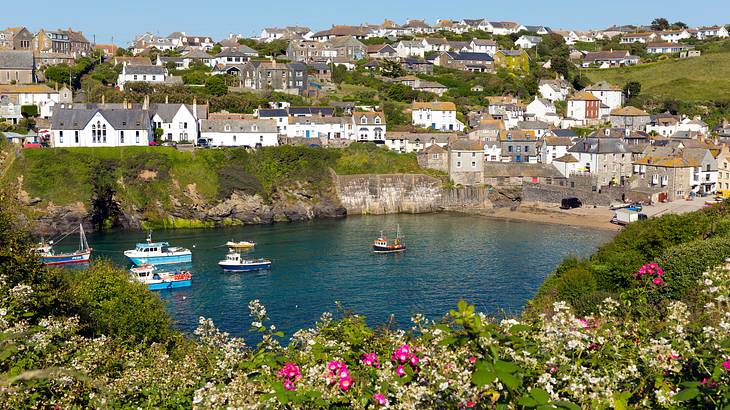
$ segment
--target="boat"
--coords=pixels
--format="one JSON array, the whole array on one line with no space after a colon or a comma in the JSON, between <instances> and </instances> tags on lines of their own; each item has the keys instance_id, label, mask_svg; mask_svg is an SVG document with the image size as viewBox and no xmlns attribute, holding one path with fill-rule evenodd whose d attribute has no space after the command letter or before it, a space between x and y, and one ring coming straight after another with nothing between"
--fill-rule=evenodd
<instances>
[{"instance_id":1,"label":"boat","mask_svg":"<svg viewBox=\"0 0 730 410\"><path fill-rule=\"evenodd\" d=\"M180 247L171 247L168 242L152 242L150 230L145 243L137 243L135 249L124 251L124 255L136 266L148 265L159 265L185 263L190 263L192 260L192 253L189 249Z\"/></svg>"},{"instance_id":2,"label":"boat","mask_svg":"<svg viewBox=\"0 0 730 410\"><path fill-rule=\"evenodd\" d=\"M188 271L164 272L158 272L154 265L148 264L136 267L130 269L131 280L145 284L149 290L153 291L177 288L188 287L192 286L192 274Z\"/></svg>"},{"instance_id":3,"label":"boat","mask_svg":"<svg viewBox=\"0 0 730 410\"><path fill-rule=\"evenodd\" d=\"M83 227L80 223L78 228L62 236L57 242L59 242L78 229L80 242L78 250L70 253L56 253L53 249L54 241L45 242L43 239L36 249L36 251L40 258L43 265L47 266L58 265L82 263L88 263L93 250L89 245L86 238Z\"/></svg>"},{"instance_id":4,"label":"boat","mask_svg":"<svg viewBox=\"0 0 730 410\"><path fill-rule=\"evenodd\" d=\"M221 260L218 264L225 272L241 272L256 271L270 269L272 263L270 260L262 258L248 260L241 257L240 253L228 253L225 260Z\"/></svg>"},{"instance_id":5,"label":"boat","mask_svg":"<svg viewBox=\"0 0 730 410\"><path fill-rule=\"evenodd\" d=\"M256 244L255 242L243 241L227 241L226 246L230 249L247 249L254 248Z\"/></svg>"},{"instance_id":6,"label":"boat","mask_svg":"<svg viewBox=\"0 0 730 410\"><path fill-rule=\"evenodd\" d=\"M400 232L400 227L398 225L395 239L391 243L381 230L381 232L379 237L374 241L373 246L373 252L381 254L396 253L404 252L406 250L406 246L402 236Z\"/></svg>"}]
</instances>

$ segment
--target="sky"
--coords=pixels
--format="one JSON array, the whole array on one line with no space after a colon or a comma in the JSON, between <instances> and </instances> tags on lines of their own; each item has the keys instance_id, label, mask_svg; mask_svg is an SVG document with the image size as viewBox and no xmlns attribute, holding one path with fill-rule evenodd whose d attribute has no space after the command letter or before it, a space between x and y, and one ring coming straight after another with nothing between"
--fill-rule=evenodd
<instances>
[{"instance_id":1,"label":"sky","mask_svg":"<svg viewBox=\"0 0 730 410\"><path fill-rule=\"evenodd\" d=\"M111 43L112 37L117 45L126 45L138 34L149 32L165 36L174 31L182 31L189 34L212 36L216 41L226 37L231 33L253 36L258 35L262 28L292 25L305 25L316 31L338 24L380 23L386 18L402 23L409 19L423 19L432 24L438 19L486 18L492 21L510 20L527 25L544 25L554 28L584 29L603 28L615 24L647 24L656 17L665 17L671 22L682 21L692 26L730 23L730 8L725 0L664 1L650 0L609 0L602 2L587 2L583 0L523 0L519 1L469 0L369 0L362 1L332 0L272 0L266 1L244 0L205 1L175 0L64 0L36 0L30 9L24 1L4 0L0 17L0 28L11 26L26 26L32 31L72 27L83 32L91 42L95 37L97 43ZM599 7L587 7L588 3Z\"/></svg>"}]
</instances>

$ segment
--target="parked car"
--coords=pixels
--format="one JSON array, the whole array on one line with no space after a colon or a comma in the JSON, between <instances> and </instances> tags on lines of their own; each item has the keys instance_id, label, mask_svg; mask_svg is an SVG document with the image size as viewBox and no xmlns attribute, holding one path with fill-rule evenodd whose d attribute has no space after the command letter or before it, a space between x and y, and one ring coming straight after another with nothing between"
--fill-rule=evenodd
<instances>
[{"instance_id":1,"label":"parked car","mask_svg":"<svg viewBox=\"0 0 730 410\"><path fill-rule=\"evenodd\" d=\"M564 198L561 200L561 204L560 208L566 210L568 209L579 208L582 206L582 203L578 198L574 197L570 197L568 198Z\"/></svg>"}]
</instances>

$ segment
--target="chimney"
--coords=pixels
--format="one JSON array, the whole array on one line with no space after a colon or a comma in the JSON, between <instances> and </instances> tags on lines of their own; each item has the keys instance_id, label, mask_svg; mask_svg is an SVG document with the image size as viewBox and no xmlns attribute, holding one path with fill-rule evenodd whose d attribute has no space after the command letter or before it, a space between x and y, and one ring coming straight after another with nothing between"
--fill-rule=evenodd
<instances>
[{"instance_id":1,"label":"chimney","mask_svg":"<svg viewBox=\"0 0 730 410\"><path fill-rule=\"evenodd\" d=\"M165 104L169 104L169 97L167 94L165 97Z\"/></svg>"},{"instance_id":2,"label":"chimney","mask_svg":"<svg viewBox=\"0 0 730 410\"><path fill-rule=\"evenodd\" d=\"M604 129L604 135L607 137L611 136L610 135L610 130L611 129L608 128Z\"/></svg>"},{"instance_id":3,"label":"chimney","mask_svg":"<svg viewBox=\"0 0 730 410\"><path fill-rule=\"evenodd\" d=\"M145 95L145 97L143 103L142 109L145 110L149 110L149 95Z\"/></svg>"},{"instance_id":4,"label":"chimney","mask_svg":"<svg viewBox=\"0 0 730 410\"><path fill-rule=\"evenodd\" d=\"M193 97L193 115L196 120L198 119L197 106L197 98L195 97Z\"/></svg>"},{"instance_id":5,"label":"chimney","mask_svg":"<svg viewBox=\"0 0 730 410\"><path fill-rule=\"evenodd\" d=\"M123 101L123 109L127 109L128 107L128 102L126 98Z\"/></svg>"},{"instance_id":6,"label":"chimney","mask_svg":"<svg viewBox=\"0 0 730 410\"><path fill-rule=\"evenodd\" d=\"M630 135L630 130L629 128L625 128L625 137L629 137Z\"/></svg>"},{"instance_id":7,"label":"chimney","mask_svg":"<svg viewBox=\"0 0 730 410\"><path fill-rule=\"evenodd\" d=\"M102 109L105 105L105 94L102 94L101 99L101 101Z\"/></svg>"}]
</instances>

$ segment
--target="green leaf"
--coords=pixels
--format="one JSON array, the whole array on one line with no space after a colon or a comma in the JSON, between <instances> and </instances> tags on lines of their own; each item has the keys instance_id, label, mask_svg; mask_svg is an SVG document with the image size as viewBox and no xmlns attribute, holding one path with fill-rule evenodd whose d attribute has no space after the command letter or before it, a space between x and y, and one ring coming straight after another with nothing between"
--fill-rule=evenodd
<instances>
[{"instance_id":1,"label":"green leaf","mask_svg":"<svg viewBox=\"0 0 730 410\"><path fill-rule=\"evenodd\" d=\"M530 393L532 397L536 400L538 404L542 405L547 404L550 402L550 397L547 391L537 388L533 388Z\"/></svg>"},{"instance_id":2,"label":"green leaf","mask_svg":"<svg viewBox=\"0 0 730 410\"><path fill-rule=\"evenodd\" d=\"M530 329L530 327L526 325L518 324L511 326L509 330L510 333L517 333L527 331L531 330Z\"/></svg>"},{"instance_id":3,"label":"green leaf","mask_svg":"<svg viewBox=\"0 0 730 410\"><path fill-rule=\"evenodd\" d=\"M493 372L491 372L485 369L477 369L472 375L472 381L477 387L481 387L488 384L492 383L498 376Z\"/></svg>"},{"instance_id":4,"label":"green leaf","mask_svg":"<svg viewBox=\"0 0 730 410\"><path fill-rule=\"evenodd\" d=\"M519 404L529 408L535 407L539 404L538 403L533 397L529 396L522 396L519 401Z\"/></svg>"},{"instance_id":5,"label":"green leaf","mask_svg":"<svg viewBox=\"0 0 730 410\"><path fill-rule=\"evenodd\" d=\"M562 400L558 401L555 401L551 403L559 408L563 408L571 410L581 410L581 407L576 404L566 400ZM615 407L614 410L617 410L617 407Z\"/></svg>"},{"instance_id":6,"label":"green leaf","mask_svg":"<svg viewBox=\"0 0 730 410\"><path fill-rule=\"evenodd\" d=\"M440 345L445 346L451 345L455 343L458 340L457 337L453 336L448 336L439 342Z\"/></svg>"},{"instance_id":7,"label":"green leaf","mask_svg":"<svg viewBox=\"0 0 730 410\"><path fill-rule=\"evenodd\" d=\"M688 401L693 399L699 395L699 389L695 388L690 388L681 391L674 396L674 399L678 401Z\"/></svg>"},{"instance_id":8,"label":"green leaf","mask_svg":"<svg viewBox=\"0 0 730 410\"><path fill-rule=\"evenodd\" d=\"M500 381L510 390L515 390L519 387L520 383L519 379L512 374L502 371L497 370L497 376Z\"/></svg>"},{"instance_id":9,"label":"green leaf","mask_svg":"<svg viewBox=\"0 0 730 410\"><path fill-rule=\"evenodd\" d=\"M541 405L537 406L536 410L553 410L556 408L552 405Z\"/></svg>"},{"instance_id":10,"label":"green leaf","mask_svg":"<svg viewBox=\"0 0 730 410\"><path fill-rule=\"evenodd\" d=\"M516 372L520 369L517 366L510 362L506 362L501 360L497 360L494 365L494 368L498 371L500 371L511 374Z\"/></svg>"}]
</instances>

